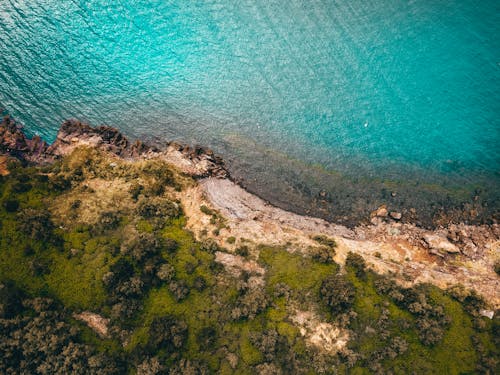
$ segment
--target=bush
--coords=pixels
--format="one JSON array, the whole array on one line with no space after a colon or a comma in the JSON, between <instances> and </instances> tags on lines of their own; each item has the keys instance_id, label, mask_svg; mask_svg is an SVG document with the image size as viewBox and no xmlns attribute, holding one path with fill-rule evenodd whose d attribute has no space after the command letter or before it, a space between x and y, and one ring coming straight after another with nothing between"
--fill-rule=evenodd
<instances>
[{"instance_id":1,"label":"bush","mask_svg":"<svg viewBox=\"0 0 500 375\"><path fill-rule=\"evenodd\" d=\"M141 184L135 183L131 185L129 189L129 192L133 200L136 201L141 193L143 192L144 188Z\"/></svg>"},{"instance_id":2,"label":"bush","mask_svg":"<svg viewBox=\"0 0 500 375\"><path fill-rule=\"evenodd\" d=\"M212 254L219 250L219 247L215 240L211 239L206 239L201 243L200 250L205 251Z\"/></svg>"},{"instance_id":3,"label":"bush","mask_svg":"<svg viewBox=\"0 0 500 375\"><path fill-rule=\"evenodd\" d=\"M3 206L7 212L11 212L9 213L15 212L18 210L19 206L19 201L15 199L8 199L3 202Z\"/></svg>"},{"instance_id":4,"label":"bush","mask_svg":"<svg viewBox=\"0 0 500 375\"><path fill-rule=\"evenodd\" d=\"M181 280L177 280L179 281L174 281L170 282L169 287L169 289L172 294L176 300L178 302L179 302L184 299L188 296L190 291L188 286L185 281Z\"/></svg>"},{"instance_id":5,"label":"bush","mask_svg":"<svg viewBox=\"0 0 500 375\"><path fill-rule=\"evenodd\" d=\"M331 308L332 312L339 314L347 312L351 307L354 301L355 295L355 288L353 284L347 280L345 276L338 274L334 275L330 275L322 282L320 290L320 298Z\"/></svg>"},{"instance_id":6,"label":"bush","mask_svg":"<svg viewBox=\"0 0 500 375\"><path fill-rule=\"evenodd\" d=\"M182 359L173 365L170 369L168 375L206 375L210 374L208 367L203 363L199 361L193 361L186 359Z\"/></svg>"},{"instance_id":7,"label":"bush","mask_svg":"<svg viewBox=\"0 0 500 375\"><path fill-rule=\"evenodd\" d=\"M311 251L311 255L314 260L321 263L327 263L325 264L333 263L333 258L335 254L335 250L332 250L330 247L322 246L318 248L312 248Z\"/></svg>"},{"instance_id":8,"label":"bush","mask_svg":"<svg viewBox=\"0 0 500 375\"><path fill-rule=\"evenodd\" d=\"M99 226L102 231L115 229L119 226L120 222L120 217L117 212L109 211L104 211L106 212L102 212L99 218L98 223Z\"/></svg>"},{"instance_id":9,"label":"bush","mask_svg":"<svg viewBox=\"0 0 500 375\"><path fill-rule=\"evenodd\" d=\"M235 306L231 312L231 316L234 320L243 319L247 319L252 320L262 311L267 308L269 302L266 293L261 289L247 289L237 300Z\"/></svg>"},{"instance_id":10,"label":"bush","mask_svg":"<svg viewBox=\"0 0 500 375\"><path fill-rule=\"evenodd\" d=\"M210 326L209 327L205 327L200 330L197 335L197 341L199 345L201 350L206 351L212 351L217 340L217 331L214 327Z\"/></svg>"},{"instance_id":11,"label":"bush","mask_svg":"<svg viewBox=\"0 0 500 375\"><path fill-rule=\"evenodd\" d=\"M317 235L311 238L313 239L313 240L324 246L326 246L332 249L334 249L337 245L335 241L335 240L323 235Z\"/></svg>"},{"instance_id":12,"label":"bush","mask_svg":"<svg viewBox=\"0 0 500 375\"><path fill-rule=\"evenodd\" d=\"M358 278L364 278L366 275L366 263L364 259L361 255L349 251L347 255L345 264L347 268L353 269L355 273Z\"/></svg>"},{"instance_id":13,"label":"bush","mask_svg":"<svg viewBox=\"0 0 500 375\"><path fill-rule=\"evenodd\" d=\"M147 346L151 352L155 352L160 349L164 350L168 354L181 351L186 342L188 333L188 328L186 323L178 319L172 315L166 315L168 316L158 317L153 320L149 329L149 338Z\"/></svg>"},{"instance_id":14,"label":"bush","mask_svg":"<svg viewBox=\"0 0 500 375\"><path fill-rule=\"evenodd\" d=\"M209 208L205 205L201 205L200 207L200 211L205 214L211 216L216 215L215 211Z\"/></svg>"},{"instance_id":15,"label":"bush","mask_svg":"<svg viewBox=\"0 0 500 375\"><path fill-rule=\"evenodd\" d=\"M164 244L161 239L150 233L141 233L129 242L122 245L121 251L125 255L129 255L136 261L140 263L147 259L158 255L162 249Z\"/></svg>"},{"instance_id":16,"label":"bush","mask_svg":"<svg viewBox=\"0 0 500 375\"><path fill-rule=\"evenodd\" d=\"M8 281L0 284L0 319L8 319L12 318L20 313L23 309L22 301L24 294L12 281Z\"/></svg>"},{"instance_id":17,"label":"bush","mask_svg":"<svg viewBox=\"0 0 500 375\"><path fill-rule=\"evenodd\" d=\"M240 256L247 257L249 254L249 250L248 246L244 245L239 247L235 250L235 253Z\"/></svg>"},{"instance_id":18,"label":"bush","mask_svg":"<svg viewBox=\"0 0 500 375\"><path fill-rule=\"evenodd\" d=\"M151 218L160 218L165 219L174 218L180 216L182 213L181 209L178 204L164 198L153 198L143 197L138 200L136 213L146 219Z\"/></svg>"},{"instance_id":19,"label":"bush","mask_svg":"<svg viewBox=\"0 0 500 375\"><path fill-rule=\"evenodd\" d=\"M194 281L193 283L193 287L199 292L201 292L206 288L207 284L206 280L201 276L197 276Z\"/></svg>"},{"instance_id":20,"label":"bush","mask_svg":"<svg viewBox=\"0 0 500 375\"><path fill-rule=\"evenodd\" d=\"M158 271L157 273L157 277L161 280L167 282L171 281L175 276L175 271L174 267L170 264L169 263L165 263L160 266Z\"/></svg>"},{"instance_id":21,"label":"bush","mask_svg":"<svg viewBox=\"0 0 500 375\"><path fill-rule=\"evenodd\" d=\"M496 274L500 276L500 260L498 261L496 261L494 265L494 270L496 273Z\"/></svg>"},{"instance_id":22,"label":"bush","mask_svg":"<svg viewBox=\"0 0 500 375\"><path fill-rule=\"evenodd\" d=\"M51 220L50 215L47 211L38 210L27 208L18 213L17 217L18 221L19 229L24 233L35 240L46 241L50 239L54 226Z\"/></svg>"}]
</instances>

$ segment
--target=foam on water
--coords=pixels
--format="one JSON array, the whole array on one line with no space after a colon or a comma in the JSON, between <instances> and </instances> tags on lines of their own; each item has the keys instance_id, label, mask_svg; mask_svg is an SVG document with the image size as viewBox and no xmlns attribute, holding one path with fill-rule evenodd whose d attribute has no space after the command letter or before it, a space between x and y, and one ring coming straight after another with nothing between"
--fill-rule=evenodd
<instances>
[{"instance_id":1,"label":"foam on water","mask_svg":"<svg viewBox=\"0 0 500 375\"><path fill-rule=\"evenodd\" d=\"M482 179L498 187L500 164L500 48L498 34L500 22L500 3L494 0L406 1L323 0L301 1L244 0L195 2L176 0L65 1L53 0L10 0L0 2L0 105L24 124L29 132L52 140L62 120L74 117L96 124L104 123L116 126L131 136L178 139L211 145L231 158L254 158L244 164L248 174L258 176L260 171L270 168L279 174L280 166L269 167L252 146L244 152L245 145L255 145L308 165L319 165L327 171L400 180L409 179L441 184L470 184Z\"/></svg>"}]
</instances>

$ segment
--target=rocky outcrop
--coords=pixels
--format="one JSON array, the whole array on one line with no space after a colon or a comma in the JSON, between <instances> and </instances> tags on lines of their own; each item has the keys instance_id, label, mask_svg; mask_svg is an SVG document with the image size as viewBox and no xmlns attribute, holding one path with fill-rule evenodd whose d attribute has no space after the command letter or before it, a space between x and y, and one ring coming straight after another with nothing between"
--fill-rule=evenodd
<instances>
[{"instance_id":1,"label":"rocky outcrop","mask_svg":"<svg viewBox=\"0 0 500 375\"><path fill-rule=\"evenodd\" d=\"M62 125L57 135L55 142L48 148L47 152L53 155L60 156L68 154L76 147L86 145L96 147L112 153L121 157L138 157L144 153L152 150L153 148L139 141L132 143L120 132L115 128L108 126L102 126L94 127L76 120L67 120Z\"/></svg>"},{"instance_id":2,"label":"rocky outcrop","mask_svg":"<svg viewBox=\"0 0 500 375\"><path fill-rule=\"evenodd\" d=\"M127 159L150 158L159 158L173 163L182 171L195 177L215 177L224 178L229 176L222 158L214 154L212 150L204 147L184 145L176 142L167 143L164 149L149 145L139 141L132 142L117 129L109 126L102 126L94 127L76 120L67 120L62 125L53 144L49 145L37 136L29 140L22 131L22 126L18 124L7 115L0 125L0 153L8 155L24 161L36 163L51 162L72 152L75 148L83 146L95 147Z\"/></svg>"},{"instance_id":3,"label":"rocky outcrop","mask_svg":"<svg viewBox=\"0 0 500 375\"><path fill-rule=\"evenodd\" d=\"M48 145L38 136L36 136L31 139L27 138L22 130L22 126L15 121L8 115L3 117L0 127L0 153L6 155L11 156L23 161L34 162L43 162L47 160L47 151Z\"/></svg>"},{"instance_id":4,"label":"rocky outcrop","mask_svg":"<svg viewBox=\"0 0 500 375\"><path fill-rule=\"evenodd\" d=\"M460 253L460 249L458 247L451 243L444 237L434 234L424 234L423 238L425 242L428 246L430 250L433 254L440 255L444 253L442 252L449 253Z\"/></svg>"}]
</instances>

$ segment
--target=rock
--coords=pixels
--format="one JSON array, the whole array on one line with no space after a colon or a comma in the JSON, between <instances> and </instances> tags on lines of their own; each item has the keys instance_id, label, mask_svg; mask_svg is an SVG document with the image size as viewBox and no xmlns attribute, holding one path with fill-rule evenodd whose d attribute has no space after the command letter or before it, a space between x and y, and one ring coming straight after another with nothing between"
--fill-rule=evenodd
<instances>
[{"instance_id":1,"label":"rock","mask_svg":"<svg viewBox=\"0 0 500 375\"><path fill-rule=\"evenodd\" d=\"M401 220L402 216L402 214L400 212L392 211L391 210L390 214L389 214L392 219L397 220Z\"/></svg>"},{"instance_id":2,"label":"rock","mask_svg":"<svg viewBox=\"0 0 500 375\"><path fill-rule=\"evenodd\" d=\"M479 314L482 316L489 318L490 320L493 319L495 312L491 310L487 310L483 309L479 311Z\"/></svg>"},{"instance_id":3,"label":"rock","mask_svg":"<svg viewBox=\"0 0 500 375\"><path fill-rule=\"evenodd\" d=\"M85 311L79 314L74 313L72 317L85 323L100 336L104 338L108 338L108 327L110 319L102 317L101 315L87 311Z\"/></svg>"},{"instance_id":4,"label":"rock","mask_svg":"<svg viewBox=\"0 0 500 375\"><path fill-rule=\"evenodd\" d=\"M456 246L448 241L445 237L429 233L424 235L423 238L431 250L436 251L444 251L448 253L459 253L460 249Z\"/></svg>"},{"instance_id":5,"label":"rock","mask_svg":"<svg viewBox=\"0 0 500 375\"><path fill-rule=\"evenodd\" d=\"M376 210L371 213L371 217L387 217L388 215L388 211L386 207L386 205L382 205Z\"/></svg>"}]
</instances>

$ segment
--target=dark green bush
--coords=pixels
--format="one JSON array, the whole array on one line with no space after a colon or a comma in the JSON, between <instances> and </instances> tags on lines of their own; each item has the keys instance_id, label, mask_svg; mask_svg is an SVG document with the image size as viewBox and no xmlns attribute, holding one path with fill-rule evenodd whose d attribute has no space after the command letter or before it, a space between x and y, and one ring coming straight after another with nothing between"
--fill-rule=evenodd
<instances>
[{"instance_id":1,"label":"dark green bush","mask_svg":"<svg viewBox=\"0 0 500 375\"><path fill-rule=\"evenodd\" d=\"M334 239L332 239L324 235L315 235L317 236L313 236L312 239L320 244L328 247L334 249L337 245Z\"/></svg>"},{"instance_id":2,"label":"dark green bush","mask_svg":"<svg viewBox=\"0 0 500 375\"><path fill-rule=\"evenodd\" d=\"M338 274L328 276L322 283L320 290L320 298L331 308L332 312L339 314L349 311L354 301L356 291L354 286L344 275Z\"/></svg>"},{"instance_id":3,"label":"dark green bush","mask_svg":"<svg viewBox=\"0 0 500 375\"><path fill-rule=\"evenodd\" d=\"M155 352L160 349L164 350L167 354L171 354L175 352L180 352L183 348L187 340L188 328L187 324L183 321L178 319L172 315L167 315L162 317L158 317L153 320L149 329L149 339L147 345L148 349L152 352Z\"/></svg>"},{"instance_id":4,"label":"dark green bush","mask_svg":"<svg viewBox=\"0 0 500 375\"><path fill-rule=\"evenodd\" d=\"M7 212L11 212L9 213L15 212L18 210L19 206L19 201L16 199L8 199L3 202L3 206Z\"/></svg>"},{"instance_id":5,"label":"dark green bush","mask_svg":"<svg viewBox=\"0 0 500 375\"><path fill-rule=\"evenodd\" d=\"M36 240L46 241L50 239L54 226L51 220L50 215L47 211L31 209L30 207L19 212L17 216L19 228L23 233Z\"/></svg>"},{"instance_id":6,"label":"dark green bush","mask_svg":"<svg viewBox=\"0 0 500 375\"><path fill-rule=\"evenodd\" d=\"M188 286L186 282L182 280L174 280L169 283L169 289L172 294L176 300L178 302L184 299L188 296L190 291Z\"/></svg>"},{"instance_id":7,"label":"dark green bush","mask_svg":"<svg viewBox=\"0 0 500 375\"><path fill-rule=\"evenodd\" d=\"M366 263L364 259L361 255L349 251L347 255L345 264L348 269L352 269L355 273L358 278L362 278L366 276Z\"/></svg>"}]
</instances>

